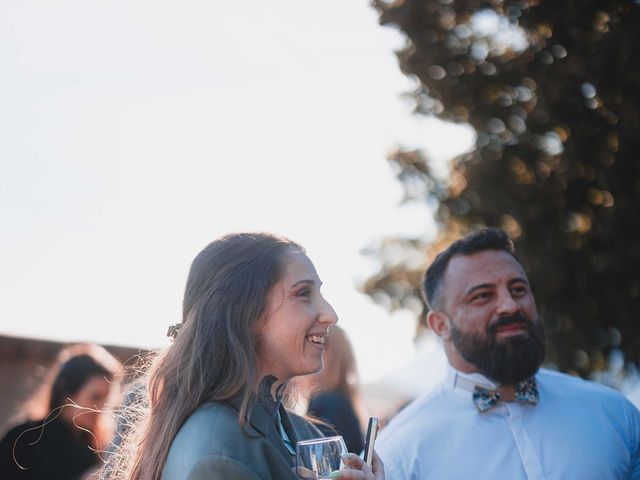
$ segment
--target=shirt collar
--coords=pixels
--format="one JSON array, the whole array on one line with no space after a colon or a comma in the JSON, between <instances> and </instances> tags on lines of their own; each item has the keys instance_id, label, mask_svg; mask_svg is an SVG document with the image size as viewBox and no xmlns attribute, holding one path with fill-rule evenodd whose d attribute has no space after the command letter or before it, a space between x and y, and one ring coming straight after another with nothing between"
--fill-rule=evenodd
<instances>
[{"instance_id":1,"label":"shirt collar","mask_svg":"<svg viewBox=\"0 0 640 480\"><path fill-rule=\"evenodd\" d=\"M465 396L469 396L473 393L474 386L478 385L492 390L498 386L496 384L482 374L476 372L472 373L463 373L448 364L446 385L456 393Z\"/></svg>"}]
</instances>

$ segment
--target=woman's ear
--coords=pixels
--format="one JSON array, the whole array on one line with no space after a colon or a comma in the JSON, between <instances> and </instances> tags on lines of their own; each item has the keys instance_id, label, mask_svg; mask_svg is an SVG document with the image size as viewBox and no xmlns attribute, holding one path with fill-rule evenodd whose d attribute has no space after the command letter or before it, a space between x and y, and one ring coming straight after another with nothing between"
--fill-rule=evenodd
<instances>
[{"instance_id":1,"label":"woman's ear","mask_svg":"<svg viewBox=\"0 0 640 480\"><path fill-rule=\"evenodd\" d=\"M448 340L450 337L450 321L447 315L440 311L436 310L430 310L427 316L427 322L430 328L443 340Z\"/></svg>"}]
</instances>

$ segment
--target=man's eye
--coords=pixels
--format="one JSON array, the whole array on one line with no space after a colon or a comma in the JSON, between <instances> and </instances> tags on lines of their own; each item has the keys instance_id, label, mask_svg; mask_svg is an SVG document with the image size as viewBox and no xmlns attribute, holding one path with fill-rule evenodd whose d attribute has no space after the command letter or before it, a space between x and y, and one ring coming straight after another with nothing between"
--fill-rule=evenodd
<instances>
[{"instance_id":1,"label":"man's eye","mask_svg":"<svg viewBox=\"0 0 640 480\"><path fill-rule=\"evenodd\" d=\"M520 287L515 287L511 289L513 295L522 295L526 293L527 291L526 287L522 286L518 286Z\"/></svg>"},{"instance_id":2,"label":"man's eye","mask_svg":"<svg viewBox=\"0 0 640 480\"><path fill-rule=\"evenodd\" d=\"M306 288L300 291L299 291L297 295L300 297L304 297L305 298L310 297L311 293L311 290Z\"/></svg>"},{"instance_id":3,"label":"man's eye","mask_svg":"<svg viewBox=\"0 0 640 480\"><path fill-rule=\"evenodd\" d=\"M491 294L490 292L480 292L473 296L471 300L473 301L478 300L483 300L488 298L492 295Z\"/></svg>"}]
</instances>

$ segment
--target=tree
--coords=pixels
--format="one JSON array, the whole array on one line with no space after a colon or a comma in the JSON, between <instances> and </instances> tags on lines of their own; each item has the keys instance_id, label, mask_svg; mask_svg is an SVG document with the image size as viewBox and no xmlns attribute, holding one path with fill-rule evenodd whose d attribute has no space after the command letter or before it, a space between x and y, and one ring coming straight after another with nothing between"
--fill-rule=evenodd
<instances>
[{"instance_id":1,"label":"tree","mask_svg":"<svg viewBox=\"0 0 640 480\"><path fill-rule=\"evenodd\" d=\"M417 114L434 115L448 121L470 124L478 133L474 152L452 160L450 177L444 182L433 177L428 159L422 151L398 150L389 157L406 192L406 199L432 202L441 233L434 243L418 238L385 238L371 250L383 260L380 271L366 281L362 289L375 298L386 297L392 308L407 307L420 300L419 285L426 266L443 244L478 226L501 226L512 236L529 274L548 332L548 361L561 370L590 376L625 363L628 369L638 365L640 350L640 8L638 2L615 0L588 1L568 0L398 0L391 3L373 0L382 24L398 27L406 36L406 45L398 54L401 70L419 80L419 87L411 93ZM426 308L423 303L419 324L424 328Z\"/></svg>"}]
</instances>

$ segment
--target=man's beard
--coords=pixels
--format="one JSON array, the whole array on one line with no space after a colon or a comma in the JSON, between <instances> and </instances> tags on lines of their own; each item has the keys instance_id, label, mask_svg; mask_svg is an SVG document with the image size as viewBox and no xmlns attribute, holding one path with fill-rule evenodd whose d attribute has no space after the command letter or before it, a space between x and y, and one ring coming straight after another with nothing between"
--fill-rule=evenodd
<instances>
[{"instance_id":1,"label":"man's beard","mask_svg":"<svg viewBox=\"0 0 640 480\"><path fill-rule=\"evenodd\" d=\"M464 359L476 367L483 375L500 384L507 385L513 385L526 379L535 374L542 363L545 355L545 340L544 328L540 319L532 321L522 314L502 317L497 321L487 327L486 336L473 333L464 333L451 322L451 335L453 344ZM503 339L498 342L496 338L496 332L498 328L513 324L522 325L527 331Z\"/></svg>"}]
</instances>

